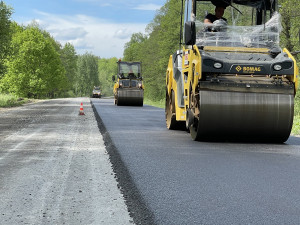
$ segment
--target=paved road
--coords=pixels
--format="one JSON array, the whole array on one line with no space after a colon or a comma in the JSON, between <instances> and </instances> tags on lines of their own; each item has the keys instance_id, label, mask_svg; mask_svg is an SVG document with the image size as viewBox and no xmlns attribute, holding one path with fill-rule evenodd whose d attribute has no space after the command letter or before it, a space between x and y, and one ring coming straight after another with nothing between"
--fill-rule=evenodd
<instances>
[{"instance_id":1,"label":"paved road","mask_svg":"<svg viewBox=\"0 0 300 225\"><path fill-rule=\"evenodd\" d=\"M84 224L107 225L133 224L113 173L102 137L99 131L90 102L89 98L79 98L75 99L61 99L46 101L12 109L0 110L0 225L39 224L60 224L80 225ZM81 101L83 104L85 116L78 116Z\"/></svg>"},{"instance_id":2,"label":"paved road","mask_svg":"<svg viewBox=\"0 0 300 225\"><path fill-rule=\"evenodd\" d=\"M127 197L127 203L129 208L133 213L135 220L142 224L180 225L187 224L300 224L300 137L291 137L286 144L266 144L193 142L187 132L181 131L170 131L165 128L164 110L148 106L138 107L115 106L111 99L92 99L94 107L100 117L99 122L121 187Z\"/></svg>"}]
</instances>

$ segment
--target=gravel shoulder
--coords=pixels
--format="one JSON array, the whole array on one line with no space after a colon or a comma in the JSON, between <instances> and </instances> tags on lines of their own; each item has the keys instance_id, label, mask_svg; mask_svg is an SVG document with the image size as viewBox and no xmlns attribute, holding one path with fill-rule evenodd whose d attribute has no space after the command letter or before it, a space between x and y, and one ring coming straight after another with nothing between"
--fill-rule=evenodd
<instances>
[{"instance_id":1,"label":"gravel shoulder","mask_svg":"<svg viewBox=\"0 0 300 225\"><path fill-rule=\"evenodd\" d=\"M0 218L1 224L84 224L133 224L132 219L129 214L110 163L103 139L99 131L89 98L75 98L73 99L60 99L44 101L15 108L0 110L0 212ZM81 101L83 105L85 116L78 116Z\"/></svg>"}]
</instances>

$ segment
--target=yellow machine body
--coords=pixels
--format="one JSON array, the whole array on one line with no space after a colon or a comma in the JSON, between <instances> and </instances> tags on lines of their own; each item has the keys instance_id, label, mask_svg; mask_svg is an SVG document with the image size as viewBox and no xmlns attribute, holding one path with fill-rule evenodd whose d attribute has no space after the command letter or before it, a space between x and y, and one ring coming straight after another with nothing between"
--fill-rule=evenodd
<instances>
[{"instance_id":1,"label":"yellow machine body","mask_svg":"<svg viewBox=\"0 0 300 225\"><path fill-rule=\"evenodd\" d=\"M235 32L236 27L220 29L218 33L210 33L202 29L207 25L185 19L185 45L170 57L166 74L166 124L168 129L187 129L194 140L217 140L221 139L272 142L285 142L289 137L293 123L294 107L294 99L299 83L299 70L295 59L287 49L282 50L275 44L279 37L278 32L278 21L279 15L273 11L276 7L277 1L272 1L264 8L273 12L273 17L263 25L259 14L255 15L259 23L248 35L241 32L236 36L228 36ZM196 4L206 1L186 0L185 11L190 12L192 20L197 16ZM243 1L251 7L263 0ZM265 36L273 38L271 43L264 40ZM254 43L252 47L249 43L250 37ZM196 33L196 26L201 27ZM227 29L232 29L231 34ZM242 44L246 40L247 44ZM215 4L216 0L211 2Z\"/></svg>"},{"instance_id":2,"label":"yellow machine body","mask_svg":"<svg viewBox=\"0 0 300 225\"><path fill-rule=\"evenodd\" d=\"M198 83L202 78L202 73L201 64L202 60L197 46L193 46L193 50L189 49L183 49L184 55L185 60L182 61L182 77L183 75L185 80L184 85L184 103L185 107L180 107L176 100L175 102L176 120L186 122L186 112L188 108L189 102L189 97L188 93L190 92L190 87L194 91L198 84ZM177 96L177 85L176 80L173 79L173 65L172 63L173 59L173 55L171 55L169 61L166 76L166 80L167 94L170 94L172 90ZM219 51L250 52L259 52L267 54L268 49L260 49L256 48L250 49L242 48L236 49L238 48L208 47L204 50L210 51L209 50ZM299 85L299 69L295 59L290 52L286 49L282 50L287 53L289 57L293 60L295 64L294 71L294 75L286 75L287 79L295 84L294 87L295 95ZM249 76L254 80L255 80L255 76ZM189 86L192 82L192 87Z\"/></svg>"},{"instance_id":3,"label":"yellow machine body","mask_svg":"<svg viewBox=\"0 0 300 225\"><path fill-rule=\"evenodd\" d=\"M141 62L126 62L118 61L118 77L115 83L113 88L115 103L116 105L139 106L143 106L144 90L144 86L141 75Z\"/></svg>"}]
</instances>

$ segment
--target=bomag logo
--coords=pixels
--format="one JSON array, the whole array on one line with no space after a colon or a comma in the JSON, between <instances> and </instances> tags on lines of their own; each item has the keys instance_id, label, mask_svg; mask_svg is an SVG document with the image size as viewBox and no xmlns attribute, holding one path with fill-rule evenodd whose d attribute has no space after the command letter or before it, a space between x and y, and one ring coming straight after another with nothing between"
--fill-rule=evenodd
<instances>
[{"instance_id":1,"label":"bomag logo","mask_svg":"<svg viewBox=\"0 0 300 225\"><path fill-rule=\"evenodd\" d=\"M238 66L235 68L237 72L243 71L241 72L245 73L249 73L252 74L259 72L261 72L262 68L261 70L261 67L247 66Z\"/></svg>"},{"instance_id":2,"label":"bomag logo","mask_svg":"<svg viewBox=\"0 0 300 225\"><path fill-rule=\"evenodd\" d=\"M237 66L236 69L239 73L242 69L242 67L241 66Z\"/></svg>"}]
</instances>

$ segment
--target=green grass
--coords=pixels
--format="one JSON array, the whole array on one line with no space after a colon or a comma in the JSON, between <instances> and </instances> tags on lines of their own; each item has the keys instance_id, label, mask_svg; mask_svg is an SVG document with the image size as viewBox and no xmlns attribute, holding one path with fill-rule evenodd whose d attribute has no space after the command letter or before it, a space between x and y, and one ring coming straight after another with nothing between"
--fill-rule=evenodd
<instances>
[{"instance_id":1,"label":"green grass","mask_svg":"<svg viewBox=\"0 0 300 225\"><path fill-rule=\"evenodd\" d=\"M145 98L144 100L144 104L147 105L155 106L156 107L161 108L165 108L165 99L164 99L157 101L153 101L149 99Z\"/></svg>"},{"instance_id":2,"label":"green grass","mask_svg":"<svg viewBox=\"0 0 300 225\"><path fill-rule=\"evenodd\" d=\"M5 108L10 107L19 106L25 103L31 102L31 100L17 97L13 95L9 94L0 94L0 107L7 107Z\"/></svg>"},{"instance_id":3,"label":"green grass","mask_svg":"<svg viewBox=\"0 0 300 225\"><path fill-rule=\"evenodd\" d=\"M296 96L295 100L294 113L294 119L292 133L294 135L300 135L300 95L299 92ZM300 91L299 89L298 91Z\"/></svg>"}]
</instances>

